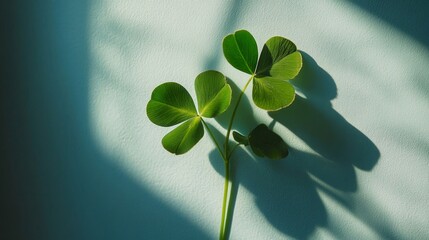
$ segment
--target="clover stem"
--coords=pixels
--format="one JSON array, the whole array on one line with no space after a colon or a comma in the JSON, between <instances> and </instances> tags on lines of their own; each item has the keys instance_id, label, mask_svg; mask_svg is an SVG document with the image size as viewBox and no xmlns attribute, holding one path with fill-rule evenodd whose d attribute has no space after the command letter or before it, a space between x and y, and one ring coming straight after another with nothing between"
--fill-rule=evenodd
<instances>
[{"instance_id":1,"label":"clover stem","mask_svg":"<svg viewBox=\"0 0 429 240\"><path fill-rule=\"evenodd\" d=\"M224 159L225 171L225 175L224 190L222 208L222 216L220 229L219 240L225 240L227 231L226 230L226 219L228 219L229 211L228 211L231 198L230 196L230 190L232 187L230 189L230 162L229 160L233 152L238 145L234 146L230 152L228 148L229 143L229 139L233 123L237 110L245 91L253 78L254 74L248 79L240 94L234 107L228 127L225 139L224 148L224 155L221 153ZM219 150L219 146L217 145L217 146ZM232 181L231 184L232 185ZM228 198L229 195L229 199Z\"/></svg>"},{"instance_id":2,"label":"clover stem","mask_svg":"<svg viewBox=\"0 0 429 240\"><path fill-rule=\"evenodd\" d=\"M227 203L229 192L229 177L230 173L229 168L229 161L224 161L225 169L225 173L224 192L223 196L222 213L222 217L220 229L219 239L221 240L225 240L226 238L225 234L226 232L225 225L227 213L226 214L227 208Z\"/></svg>"},{"instance_id":3,"label":"clover stem","mask_svg":"<svg viewBox=\"0 0 429 240\"><path fill-rule=\"evenodd\" d=\"M226 135L226 137L224 145L225 151L225 155L227 156L229 155L228 150L228 146L230 134L233 122L239 105L242 97L249 84L254 77L254 73L248 80L244 87L243 88L238 98L235 106L233 110L232 114L228 127Z\"/></svg>"},{"instance_id":4,"label":"clover stem","mask_svg":"<svg viewBox=\"0 0 429 240\"><path fill-rule=\"evenodd\" d=\"M209 133L210 136L212 140L215 144L217 149L219 152L221 156L224 160L225 162L227 161L226 157L223 153L221 148L220 147L220 146L216 140L215 136L214 135L208 125L203 119L204 118L200 117L201 120L206 129Z\"/></svg>"},{"instance_id":5,"label":"clover stem","mask_svg":"<svg viewBox=\"0 0 429 240\"><path fill-rule=\"evenodd\" d=\"M226 231L225 230L225 224L227 217L227 212L226 214L227 207L227 203L229 192L229 180L230 172L229 167L230 167L229 162L229 158L230 157L226 158L226 155L224 155L220 146L216 140L213 133L207 123L201 117L201 120L203 124L209 133L209 134L216 146L220 154L224 160L225 170L225 175L224 190L222 208L222 218L221 222L219 238L220 240L224 240Z\"/></svg>"},{"instance_id":6,"label":"clover stem","mask_svg":"<svg viewBox=\"0 0 429 240\"><path fill-rule=\"evenodd\" d=\"M228 157L227 155L227 159L230 159L231 156L234 151L240 144L237 143L237 144L233 146L233 147L230 151Z\"/></svg>"}]
</instances>

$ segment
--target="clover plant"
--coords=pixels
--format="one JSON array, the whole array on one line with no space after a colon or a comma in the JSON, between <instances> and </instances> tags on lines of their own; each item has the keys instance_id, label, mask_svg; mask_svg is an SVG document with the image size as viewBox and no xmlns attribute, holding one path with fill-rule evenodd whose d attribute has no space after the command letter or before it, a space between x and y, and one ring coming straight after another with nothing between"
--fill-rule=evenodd
<instances>
[{"instance_id":1,"label":"clover plant","mask_svg":"<svg viewBox=\"0 0 429 240\"><path fill-rule=\"evenodd\" d=\"M230 163L232 154L238 145L248 146L255 155L272 159L282 159L288 155L288 147L281 137L272 131L264 124L257 125L247 136L234 131L232 135L236 143L231 148L230 137L236 113L242 97L251 81L253 85L252 96L254 104L263 110L274 111L287 107L292 103L295 97L295 89L288 81L294 78L299 72L302 66L302 58L294 43L288 39L278 36L272 37L265 43L259 56L256 40L247 30L240 30L223 38L223 52L226 59L233 67L250 75L233 107L225 137L222 146L214 135L204 118L213 118L226 111L230 105L232 97L232 91L224 75L218 71L210 70L200 73L195 80L195 88L197 100L198 110L189 92L179 83L171 82L164 83L155 88L147 105L147 115L154 124L165 127L181 124L163 137L162 144L167 151L177 155L186 153L203 137L205 128L212 139L224 162L225 168L225 179L219 239L226 239L228 231L226 221L228 217L228 208L230 196Z\"/></svg>"}]
</instances>

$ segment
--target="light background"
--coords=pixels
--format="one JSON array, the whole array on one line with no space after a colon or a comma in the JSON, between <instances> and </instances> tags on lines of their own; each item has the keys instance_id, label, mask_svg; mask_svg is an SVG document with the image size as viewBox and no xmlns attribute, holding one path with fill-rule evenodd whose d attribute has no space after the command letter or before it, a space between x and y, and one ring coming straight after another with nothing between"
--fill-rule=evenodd
<instances>
[{"instance_id":1,"label":"light background","mask_svg":"<svg viewBox=\"0 0 429 240\"><path fill-rule=\"evenodd\" d=\"M4 85L22 93L10 97L5 109L9 112L5 126L7 166L6 208L18 210L9 216L6 234L10 233L11 239L105 239L217 239L223 188L223 163L207 135L186 155L175 156L162 149L161 139L170 129L156 126L147 119L145 109L153 89L165 81L176 81L186 87L195 99L193 84L196 75L209 68L224 72L240 89L248 76L232 68L223 57L221 46L222 38L237 29L247 29L255 36L260 50L269 37L279 35L292 39L303 53L304 66L300 75L293 81L300 95L290 108L271 114L253 107L250 88L236 118L236 129L245 134L260 122L269 125L291 146L290 157L279 162L256 158L245 149L234 154L233 173L237 193L230 239L429 239L429 128L427 123L429 116L429 47L428 8L424 2L318 1L176 1L100 0L63 3L49 2L11 5L10 18L14 24L10 39L16 51L5 51L12 66L5 76L21 80ZM209 122L220 133L225 133L225 115Z\"/></svg>"}]
</instances>

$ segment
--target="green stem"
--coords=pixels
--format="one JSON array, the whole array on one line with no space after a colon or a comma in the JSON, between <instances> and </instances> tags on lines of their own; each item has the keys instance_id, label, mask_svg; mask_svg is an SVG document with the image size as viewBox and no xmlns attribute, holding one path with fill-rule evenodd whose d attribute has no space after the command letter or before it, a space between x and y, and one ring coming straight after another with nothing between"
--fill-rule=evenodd
<instances>
[{"instance_id":1,"label":"green stem","mask_svg":"<svg viewBox=\"0 0 429 240\"><path fill-rule=\"evenodd\" d=\"M238 144L234 145L234 146L231 150L228 156L227 155L227 159L231 159L230 158L234 151L240 144L236 143Z\"/></svg>"},{"instance_id":2,"label":"green stem","mask_svg":"<svg viewBox=\"0 0 429 240\"><path fill-rule=\"evenodd\" d=\"M229 158L226 158L226 154L225 156L220 147L220 146L216 140L213 133L207 123L201 117L201 120L203 124L209 133L210 136L215 144L217 149L224 160L225 168L225 175L224 192L222 208L222 219L220 229L219 240L224 240L225 238L225 221L227 217L226 212L227 206L227 202L229 191L229 162Z\"/></svg>"},{"instance_id":3,"label":"green stem","mask_svg":"<svg viewBox=\"0 0 429 240\"><path fill-rule=\"evenodd\" d=\"M220 147L220 146L216 140L216 137L215 139L214 135L208 125L203 119L201 116L201 120L203 124L209 133L209 134L212 139L212 140L215 144L217 149L224 160L225 161L227 161L226 158L223 153L221 148Z\"/></svg>"},{"instance_id":4,"label":"green stem","mask_svg":"<svg viewBox=\"0 0 429 240\"><path fill-rule=\"evenodd\" d=\"M220 154L224 157L225 172L225 176L224 189L222 209L222 216L220 229L219 240L225 240L227 231L226 227L226 220L229 214L228 210L229 208L229 202L232 198L230 196L228 202L228 196L231 194L229 190L233 187L229 188L230 182L230 164L229 160L231 156L233 151L235 150L236 146L229 152L228 146L229 144L229 139L232 127L233 122L239 105L244 94L247 88L254 76L253 74L248 80L242 90L238 98L235 106L233 110L226 134L224 146L224 155ZM220 149L218 143L217 145L218 149Z\"/></svg>"},{"instance_id":5,"label":"green stem","mask_svg":"<svg viewBox=\"0 0 429 240\"><path fill-rule=\"evenodd\" d=\"M220 229L219 239L221 240L225 240L226 238L225 234L226 232L225 225L227 213L226 214L227 206L227 201L229 193L229 177L230 173L229 168L229 161L227 160L228 161L224 161L225 167L225 173L224 192L223 196L222 213L222 217Z\"/></svg>"},{"instance_id":6,"label":"green stem","mask_svg":"<svg viewBox=\"0 0 429 240\"><path fill-rule=\"evenodd\" d=\"M232 126L237 110L242 97L244 93L252 79L253 79L254 75L252 75L248 80L244 87L243 88L238 98L231 117L227 131L226 137L224 145L225 150L225 154L228 155L228 146L230 134Z\"/></svg>"}]
</instances>

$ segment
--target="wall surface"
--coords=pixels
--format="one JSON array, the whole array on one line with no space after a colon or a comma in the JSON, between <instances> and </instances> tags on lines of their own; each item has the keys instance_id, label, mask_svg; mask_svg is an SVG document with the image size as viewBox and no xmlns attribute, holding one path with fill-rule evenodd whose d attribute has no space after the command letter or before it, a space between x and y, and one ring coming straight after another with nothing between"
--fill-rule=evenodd
<instances>
[{"instance_id":1,"label":"wall surface","mask_svg":"<svg viewBox=\"0 0 429 240\"><path fill-rule=\"evenodd\" d=\"M254 157L247 149L241 148L233 155L232 172L236 197L230 239L429 239L429 233L429 109L429 6L423 1L334 1L168 1L100 0L95 1L65 1L15 2L2 7L6 48L2 48L4 71L2 78L2 160L1 174L3 207L1 232L5 239L216 239L219 228L224 175L223 163L207 133L193 149L184 155L174 156L162 148L161 138L172 129L155 126L146 116L146 105L154 88L163 82L174 81L184 85L195 100L194 77L204 70L215 69L224 73L231 81L234 89L242 88L248 76L231 67L223 57L221 45L223 37L238 29L247 29L255 36L260 50L267 39L278 34L295 42L303 56L303 69L293 82L299 94L291 107L270 114L253 106L250 88L246 93L236 119L235 129L246 134L260 122L271 126L291 147L289 156L285 160L275 161ZM208 120L218 136L224 133L229 112L214 120Z\"/></svg>"}]
</instances>

